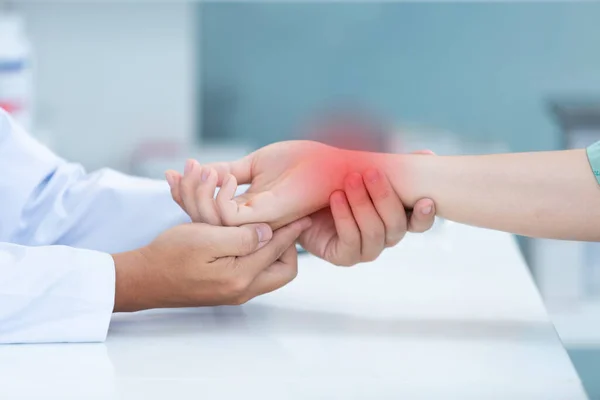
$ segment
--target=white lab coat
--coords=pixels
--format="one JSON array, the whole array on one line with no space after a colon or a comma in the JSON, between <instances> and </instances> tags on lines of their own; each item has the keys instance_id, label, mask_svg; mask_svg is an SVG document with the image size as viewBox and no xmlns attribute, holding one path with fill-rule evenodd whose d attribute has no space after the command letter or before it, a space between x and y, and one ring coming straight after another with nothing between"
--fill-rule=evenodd
<instances>
[{"instance_id":1,"label":"white lab coat","mask_svg":"<svg viewBox=\"0 0 600 400\"><path fill-rule=\"evenodd\" d=\"M71 342L86 342L103 341L106 337L114 303L115 285L115 272L113 260L109 254L133 249L149 243L157 234L172 226L189 220L172 200L166 182L127 176L111 170L102 170L88 175L81 166L61 159L24 132L4 111L0 110L0 343Z\"/></svg>"}]
</instances>

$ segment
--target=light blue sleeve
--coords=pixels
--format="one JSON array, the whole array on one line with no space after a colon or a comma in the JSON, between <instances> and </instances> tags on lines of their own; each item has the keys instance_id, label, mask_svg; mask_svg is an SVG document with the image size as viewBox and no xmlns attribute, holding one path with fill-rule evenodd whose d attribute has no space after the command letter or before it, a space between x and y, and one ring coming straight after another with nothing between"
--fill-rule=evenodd
<instances>
[{"instance_id":1,"label":"light blue sleeve","mask_svg":"<svg viewBox=\"0 0 600 400\"><path fill-rule=\"evenodd\" d=\"M27 134L4 112L0 110L0 198L2 202L0 209L0 241L26 245L65 245L113 253L129 250L145 245L165 229L190 220L172 200L167 182L129 176L107 169L88 174L80 165L67 162L54 154Z\"/></svg>"},{"instance_id":2,"label":"light blue sleeve","mask_svg":"<svg viewBox=\"0 0 600 400\"><path fill-rule=\"evenodd\" d=\"M591 145L586 149L587 153L588 160L590 164L593 173L598 183L600 184L600 141Z\"/></svg>"}]
</instances>

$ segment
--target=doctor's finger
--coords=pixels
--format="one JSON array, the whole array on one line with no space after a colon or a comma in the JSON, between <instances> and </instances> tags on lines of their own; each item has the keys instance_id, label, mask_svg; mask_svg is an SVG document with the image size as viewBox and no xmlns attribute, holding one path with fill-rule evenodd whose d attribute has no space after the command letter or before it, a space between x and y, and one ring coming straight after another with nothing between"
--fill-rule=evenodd
<instances>
[{"instance_id":1,"label":"doctor's finger","mask_svg":"<svg viewBox=\"0 0 600 400\"><path fill-rule=\"evenodd\" d=\"M240 301L242 303L247 301L255 297L269 293L278 289L286 285L296 278L298 271L298 256L295 244L291 244L284 252L278 260L261 272L259 274L248 287L247 291Z\"/></svg>"},{"instance_id":2,"label":"doctor's finger","mask_svg":"<svg viewBox=\"0 0 600 400\"><path fill-rule=\"evenodd\" d=\"M262 223L260 224L250 224L237 227L221 227L211 226L208 237L210 245L207 251L214 260L235 256L245 260L245 256L252 255L272 240L273 236L273 230L266 224Z\"/></svg>"},{"instance_id":3,"label":"doctor's finger","mask_svg":"<svg viewBox=\"0 0 600 400\"><path fill-rule=\"evenodd\" d=\"M375 207L385 226L385 245L389 247L397 244L405 236L407 229L407 218L404 206L385 175L381 173L378 169L368 169L364 175L364 179L367 189Z\"/></svg>"},{"instance_id":4,"label":"doctor's finger","mask_svg":"<svg viewBox=\"0 0 600 400\"><path fill-rule=\"evenodd\" d=\"M432 199L419 199L415 205L411 214L409 222L409 232L420 233L427 231L432 227L435 220L435 205Z\"/></svg>"},{"instance_id":5,"label":"doctor's finger","mask_svg":"<svg viewBox=\"0 0 600 400\"><path fill-rule=\"evenodd\" d=\"M306 230L311 224L310 218L305 217L277 230L273 235L272 239L263 247L257 251L244 257L238 257L237 262L239 274L245 274L253 279L266 269L277 261L286 251L291 246L295 246L296 241L302 232Z\"/></svg>"},{"instance_id":6,"label":"doctor's finger","mask_svg":"<svg viewBox=\"0 0 600 400\"><path fill-rule=\"evenodd\" d=\"M345 190L352 212L360 230L361 236L361 256L362 261L372 261L376 259L385 247L385 226L380 216L374 206L365 186L362 176L357 173L351 173L345 180L344 184Z\"/></svg>"},{"instance_id":7,"label":"doctor's finger","mask_svg":"<svg viewBox=\"0 0 600 400\"><path fill-rule=\"evenodd\" d=\"M361 233L353 214L345 194L343 191L336 191L330 197L330 208L337 234L337 241L332 242L335 247L331 250L333 259L328 261L341 266L351 266L361 261Z\"/></svg>"}]
</instances>

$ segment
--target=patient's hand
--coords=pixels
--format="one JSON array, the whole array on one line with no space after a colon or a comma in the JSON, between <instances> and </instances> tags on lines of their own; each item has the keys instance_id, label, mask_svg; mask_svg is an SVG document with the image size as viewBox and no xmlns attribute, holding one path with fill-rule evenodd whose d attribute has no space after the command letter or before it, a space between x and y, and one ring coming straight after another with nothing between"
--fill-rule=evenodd
<instances>
[{"instance_id":1,"label":"patient's hand","mask_svg":"<svg viewBox=\"0 0 600 400\"><path fill-rule=\"evenodd\" d=\"M313 221L312 225L300 238L299 242L308 251L336 265L351 265L364 261L374 260L385 247L392 246L399 242L407 231L422 232L431 228L435 214L433 201L426 199L420 200L415 206L412 216L408 219L403 206L384 174L376 169L367 169L363 175L352 173L340 178L342 190L335 190L326 195L326 207L310 215ZM201 166L191 159L187 164L184 177L173 171L167 172L167 177L175 200L190 216L194 222L201 222L217 225L222 225L222 210L227 210L230 206L236 190L235 180L226 175L231 171L243 181L249 181L248 177L244 177L247 159L236 163L217 165L225 182L218 195L214 199L214 193L219 182L219 174L213 166ZM255 182L250 172L250 177L253 187ZM273 204L272 210L278 209L279 205ZM285 200L285 193L278 199ZM273 175L275 181L279 176Z\"/></svg>"},{"instance_id":2,"label":"patient's hand","mask_svg":"<svg viewBox=\"0 0 600 400\"><path fill-rule=\"evenodd\" d=\"M312 141L287 141L273 144L260 149L238 161L209 165L216 170L217 185L221 186L221 194L218 204L221 221L224 225L236 226L253 222L267 222L275 229L328 206L330 195L335 191L343 188L345 178L351 170L350 152ZM240 196L233 197L238 183L243 184L250 184L248 191ZM185 179L181 185L195 187L195 181Z\"/></svg>"}]
</instances>

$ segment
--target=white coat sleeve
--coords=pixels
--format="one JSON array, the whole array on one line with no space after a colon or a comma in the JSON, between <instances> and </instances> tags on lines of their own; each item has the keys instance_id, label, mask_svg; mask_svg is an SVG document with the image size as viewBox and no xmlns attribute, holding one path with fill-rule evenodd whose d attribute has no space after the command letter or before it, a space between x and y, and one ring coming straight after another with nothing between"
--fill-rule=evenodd
<instances>
[{"instance_id":1,"label":"white coat sleeve","mask_svg":"<svg viewBox=\"0 0 600 400\"><path fill-rule=\"evenodd\" d=\"M110 170L103 170L88 175L79 165L65 161L33 139L4 112L0 109L0 342L80 342L105 340L113 307L115 287L115 271L112 257L108 254L133 249L146 244L165 229L189 220L172 200L166 182L127 176Z\"/></svg>"},{"instance_id":2,"label":"white coat sleeve","mask_svg":"<svg viewBox=\"0 0 600 400\"><path fill-rule=\"evenodd\" d=\"M88 174L81 166L61 159L24 132L6 113L0 111L0 241L26 245L40 245L59 244L113 253L129 250L147 244L161 232L173 226L190 220L172 199L167 182L129 176L107 169Z\"/></svg>"},{"instance_id":3,"label":"white coat sleeve","mask_svg":"<svg viewBox=\"0 0 600 400\"><path fill-rule=\"evenodd\" d=\"M105 341L114 304L115 276L113 257L105 253L62 246L51 246L29 247L4 243L0 243L0 343L96 342Z\"/></svg>"}]
</instances>

